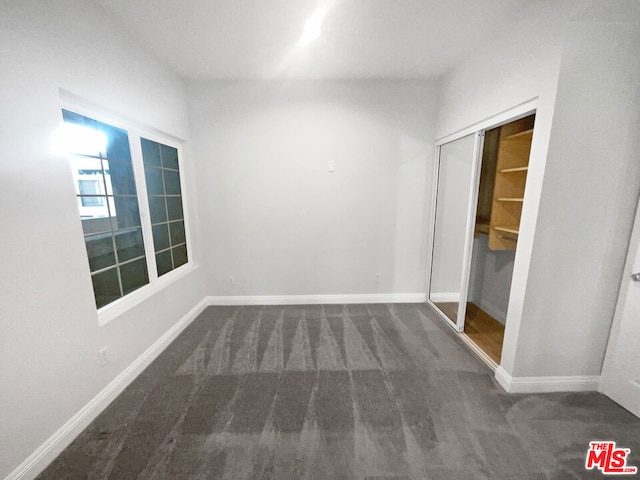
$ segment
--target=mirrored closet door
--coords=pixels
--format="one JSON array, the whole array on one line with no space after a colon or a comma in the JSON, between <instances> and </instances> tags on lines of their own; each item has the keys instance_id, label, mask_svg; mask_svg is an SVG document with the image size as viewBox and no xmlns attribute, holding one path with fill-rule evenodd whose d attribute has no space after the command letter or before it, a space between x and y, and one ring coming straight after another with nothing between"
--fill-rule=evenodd
<instances>
[{"instance_id":1,"label":"mirrored closet door","mask_svg":"<svg viewBox=\"0 0 640 480\"><path fill-rule=\"evenodd\" d=\"M464 261L470 254L470 219L474 216L475 203L477 156L480 147L481 137L479 133L475 133L439 146L435 204L435 212L431 269L429 288L429 300L455 327L458 331L462 331L464 324L464 304L461 299L466 298L467 270L468 261Z\"/></svg>"},{"instance_id":2,"label":"mirrored closet door","mask_svg":"<svg viewBox=\"0 0 640 480\"><path fill-rule=\"evenodd\" d=\"M523 204L525 200L525 190L535 114L529 113L525 115L440 145L438 149L434 202L434 216L428 303L457 331L463 333L463 338L492 366L500 363Z\"/></svg>"}]
</instances>

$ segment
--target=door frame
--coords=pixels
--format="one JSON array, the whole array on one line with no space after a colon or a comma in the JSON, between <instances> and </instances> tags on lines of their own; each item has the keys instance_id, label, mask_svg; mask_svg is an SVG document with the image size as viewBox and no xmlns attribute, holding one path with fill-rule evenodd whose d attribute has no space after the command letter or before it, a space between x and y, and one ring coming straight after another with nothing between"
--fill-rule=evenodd
<instances>
[{"instance_id":1,"label":"door frame","mask_svg":"<svg viewBox=\"0 0 640 480\"><path fill-rule=\"evenodd\" d=\"M451 328L495 371L497 365L464 334L464 324L471 268L473 236L482 161L482 148L485 131L537 113L538 107L538 98L536 97L436 140L432 177L433 181L432 186L429 220L430 231L428 236L427 257L426 288L426 302L446 323ZM441 146L475 133L474 152L475 157L473 161L470 205L468 209L467 228L463 261L462 282L459 302L458 315L455 323L444 314L430 299L432 265L433 261L433 251L435 243L435 225L437 202L437 195L440 160L440 150ZM505 325L505 344L508 339Z\"/></svg>"}]
</instances>

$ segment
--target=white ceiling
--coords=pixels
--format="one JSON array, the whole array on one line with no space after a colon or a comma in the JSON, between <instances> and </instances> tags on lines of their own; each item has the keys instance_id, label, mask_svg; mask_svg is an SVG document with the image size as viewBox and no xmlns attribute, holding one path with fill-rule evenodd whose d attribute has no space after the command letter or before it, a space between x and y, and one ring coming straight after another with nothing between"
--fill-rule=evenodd
<instances>
[{"instance_id":1,"label":"white ceiling","mask_svg":"<svg viewBox=\"0 0 640 480\"><path fill-rule=\"evenodd\" d=\"M250 79L270 77L313 78L418 78L439 76L474 51L482 41L518 18L519 9L527 0L327 0L329 7L319 39L304 49L296 47L305 23L318 6L317 0L97 0L144 43L159 58L183 77L191 79Z\"/></svg>"}]
</instances>

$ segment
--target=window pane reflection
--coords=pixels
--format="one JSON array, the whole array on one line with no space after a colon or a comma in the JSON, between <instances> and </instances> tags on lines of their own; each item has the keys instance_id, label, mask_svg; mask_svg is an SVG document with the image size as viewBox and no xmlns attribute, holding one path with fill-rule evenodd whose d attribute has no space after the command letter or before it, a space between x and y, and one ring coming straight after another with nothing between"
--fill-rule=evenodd
<instances>
[{"instance_id":1,"label":"window pane reflection","mask_svg":"<svg viewBox=\"0 0 640 480\"><path fill-rule=\"evenodd\" d=\"M152 228L157 270L160 276L187 262L187 253L183 206L182 202L178 152L177 148L142 138L141 142Z\"/></svg>"},{"instance_id":2,"label":"window pane reflection","mask_svg":"<svg viewBox=\"0 0 640 480\"><path fill-rule=\"evenodd\" d=\"M87 253L97 307L101 308L149 282L139 208L128 135L126 131L69 111L63 110L69 152Z\"/></svg>"}]
</instances>

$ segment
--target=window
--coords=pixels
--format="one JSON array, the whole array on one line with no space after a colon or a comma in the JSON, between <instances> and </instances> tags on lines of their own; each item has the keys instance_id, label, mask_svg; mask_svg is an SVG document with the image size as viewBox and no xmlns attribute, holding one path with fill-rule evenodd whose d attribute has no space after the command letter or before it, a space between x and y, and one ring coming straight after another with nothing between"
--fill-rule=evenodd
<instances>
[{"instance_id":1,"label":"window","mask_svg":"<svg viewBox=\"0 0 640 480\"><path fill-rule=\"evenodd\" d=\"M76 188L76 192L96 304L99 309L150 283L155 279L187 263L187 244L177 148L140 137L122 129L67 110L63 110L65 133ZM130 142L140 142L143 158L133 158ZM136 185L135 171L141 171L144 165L146 185ZM149 208L150 220L142 220L141 210L145 211ZM145 189L148 193L147 198L143 197ZM148 252L153 244L154 253Z\"/></svg>"},{"instance_id":2,"label":"window","mask_svg":"<svg viewBox=\"0 0 640 480\"><path fill-rule=\"evenodd\" d=\"M177 149L141 137L142 151L152 227L154 248L158 275L160 276L182 265L187 263L187 253L185 229L178 161L178 154Z\"/></svg>"}]
</instances>

